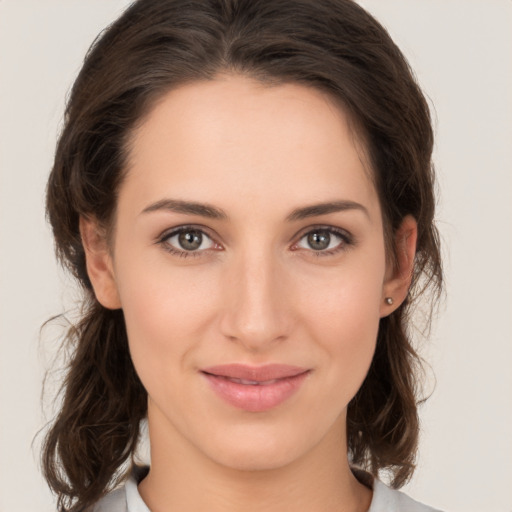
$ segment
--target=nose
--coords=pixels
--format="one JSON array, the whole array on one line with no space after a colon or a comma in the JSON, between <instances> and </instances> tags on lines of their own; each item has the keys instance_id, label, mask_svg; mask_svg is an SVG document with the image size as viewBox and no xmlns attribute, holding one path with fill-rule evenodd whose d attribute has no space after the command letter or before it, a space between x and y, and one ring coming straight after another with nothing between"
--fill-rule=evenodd
<instances>
[{"instance_id":1,"label":"nose","mask_svg":"<svg viewBox=\"0 0 512 512\"><path fill-rule=\"evenodd\" d=\"M243 345L250 353L263 352L274 344L289 337L293 324L291 304L286 276L282 264L269 254L262 251L258 253L241 255L231 262L226 282L225 295L226 299L221 322L221 329L224 336Z\"/></svg>"}]
</instances>

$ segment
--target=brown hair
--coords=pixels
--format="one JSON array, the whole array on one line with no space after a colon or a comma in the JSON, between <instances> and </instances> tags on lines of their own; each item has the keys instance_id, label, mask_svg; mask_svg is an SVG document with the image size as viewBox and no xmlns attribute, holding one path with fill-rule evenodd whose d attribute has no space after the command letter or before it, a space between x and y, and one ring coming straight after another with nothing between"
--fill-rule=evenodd
<instances>
[{"instance_id":1,"label":"brown hair","mask_svg":"<svg viewBox=\"0 0 512 512\"><path fill-rule=\"evenodd\" d=\"M63 405L46 437L42 458L46 478L58 497L59 510L76 511L86 509L126 476L126 463L131 461L147 406L147 396L131 362L122 310L106 310L96 300L86 271L84 251L79 231L79 216L93 216L106 226L111 226L116 206L116 195L122 180L129 136L157 99L177 85L198 80L210 80L223 71L240 73L268 83L298 83L324 90L343 104L365 142L382 208L388 247L392 247L393 232L408 213L418 221L418 242L412 286L408 298L394 313L381 320L375 356L364 384L348 406L348 448L351 461L376 475L383 469L391 472L394 487L399 487L412 475L418 438L417 391L419 359L410 341L409 315L413 301L428 287L439 293L442 281L438 235L434 223L434 177L431 160L433 137L428 107L405 59L382 26L352 0L138 0L93 43L71 92L47 190L47 214L53 228L58 256L84 287L84 317L67 334L73 349L62 391Z\"/></svg>"}]
</instances>

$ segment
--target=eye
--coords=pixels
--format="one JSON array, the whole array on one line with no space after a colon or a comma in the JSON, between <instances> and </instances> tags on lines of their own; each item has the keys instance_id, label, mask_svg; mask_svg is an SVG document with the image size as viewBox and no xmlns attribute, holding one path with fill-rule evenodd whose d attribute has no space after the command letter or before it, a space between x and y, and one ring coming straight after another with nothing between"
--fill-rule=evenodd
<instances>
[{"instance_id":1,"label":"eye","mask_svg":"<svg viewBox=\"0 0 512 512\"><path fill-rule=\"evenodd\" d=\"M343 230L331 227L318 227L308 232L302 236L296 247L312 250L317 256L331 255L343 250L353 243L352 237L348 233Z\"/></svg>"},{"instance_id":2,"label":"eye","mask_svg":"<svg viewBox=\"0 0 512 512\"><path fill-rule=\"evenodd\" d=\"M180 256L185 257L190 255L194 256L198 256L201 251L214 248L216 245L212 239L203 231L197 228L184 226L167 233L161 237L159 241L167 251Z\"/></svg>"}]
</instances>

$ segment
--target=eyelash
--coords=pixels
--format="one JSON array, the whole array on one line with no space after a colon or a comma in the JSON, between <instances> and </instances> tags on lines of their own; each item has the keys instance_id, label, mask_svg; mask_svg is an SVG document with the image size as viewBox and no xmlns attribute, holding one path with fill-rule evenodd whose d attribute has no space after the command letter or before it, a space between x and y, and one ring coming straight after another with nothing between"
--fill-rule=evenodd
<instances>
[{"instance_id":1,"label":"eyelash","mask_svg":"<svg viewBox=\"0 0 512 512\"><path fill-rule=\"evenodd\" d=\"M342 251L355 244L353 236L344 230L330 226L325 226L320 225L314 226L300 236L299 241L293 245L297 245L303 238L312 233L321 231L337 237L342 240L335 248L327 250L319 251L311 250L309 252L318 257L332 256ZM216 244L210 236L203 230L194 226L182 226L163 234L157 241L163 248L166 251L173 255L184 258L191 257L200 257L204 251L209 249L190 251L181 251L169 244L168 240L174 236L181 234L179 233L194 231L198 232L210 239Z\"/></svg>"}]
</instances>

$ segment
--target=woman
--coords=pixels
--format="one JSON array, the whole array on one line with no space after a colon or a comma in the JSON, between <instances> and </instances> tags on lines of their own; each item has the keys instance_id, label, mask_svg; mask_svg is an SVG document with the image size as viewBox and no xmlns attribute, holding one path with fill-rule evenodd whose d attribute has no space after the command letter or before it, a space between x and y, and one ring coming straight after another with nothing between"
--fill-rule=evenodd
<instances>
[{"instance_id":1,"label":"woman","mask_svg":"<svg viewBox=\"0 0 512 512\"><path fill-rule=\"evenodd\" d=\"M429 287L438 293L442 279L437 232L433 222L432 132L427 104L403 57L384 29L358 5L348 0L226 0L218 1L138 0L93 45L72 90L48 188L47 208L59 255L82 284L85 292L83 319L67 336L75 348L64 385L62 409L46 438L43 461L46 478L58 497L60 510L190 510L431 511L378 481L378 475L386 471L397 489L412 476L418 437L417 396L418 358L409 339L409 317L415 298ZM142 420L147 417L151 450L150 469L133 465Z\"/></svg>"}]
</instances>

